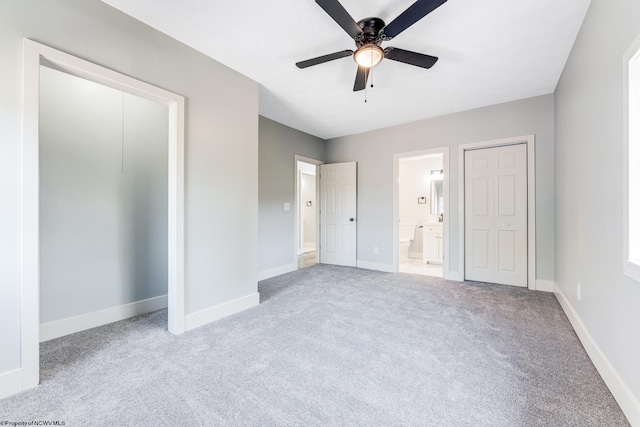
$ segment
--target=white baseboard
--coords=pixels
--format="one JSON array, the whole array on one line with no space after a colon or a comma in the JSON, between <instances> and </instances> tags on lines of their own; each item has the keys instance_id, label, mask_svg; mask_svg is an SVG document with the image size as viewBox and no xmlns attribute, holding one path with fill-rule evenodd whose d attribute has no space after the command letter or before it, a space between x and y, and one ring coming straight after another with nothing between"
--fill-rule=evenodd
<instances>
[{"instance_id":1,"label":"white baseboard","mask_svg":"<svg viewBox=\"0 0 640 427\"><path fill-rule=\"evenodd\" d=\"M555 286L555 282L546 280L536 279L536 285L535 289L538 291L549 292L554 292Z\"/></svg>"},{"instance_id":2,"label":"white baseboard","mask_svg":"<svg viewBox=\"0 0 640 427\"><path fill-rule=\"evenodd\" d=\"M290 263L292 264L283 265L273 268L267 270L263 270L258 272L258 281L261 281L297 270L297 263Z\"/></svg>"},{"instance_id":3,"label":"white baseboard","mask_svg":"<svg viewBox=\"0 0 640 427\"><path fill-rule=\"evenodd\" d=\"M393 273L395 272L394 266L391 264L378 263L369 261L357 260L356 263L357 268L386 272Z\"/></svg>"},{"instance_id":4,"label":"white baseboard","mask_svg":"<svg viewBox=\"0 0 640 427\"><path fill-rule=\"evenodd\" d=\"M256 292L252 294L211 307L185 316L185 331L193 329L245 310L257 306L259 303L259 293Z\"/></svg>"},{"instance_id":5,"label":"white baseboard","mask_svg":"<svg viewBox=\"0 0 640 427\"><path fill-rule=\"evenodd\" d=\"M22 392L22 369L17 369L0 374L0 399L2 399L18 393Z\"/></svg>"},{"instance_id":6,"label":"white baseboard","mask_svg":"<svg viewBox=\"0 0 640 427\"><path fill-rule=\"evenodd\" d=\"M74 333L100 326L157 310L168 307L167 295L160 296L106 309L77 316L46 323L40 325L40 342L46 341Z\"/></svg>"},{"instance_id":7,"label":"white baseboard","mask_svg":"<svg viewBox=\"0 0 640 427\"><path fill-rule=\"evenodd\" d=\"M625 415L632 426L640 426L640 401L633 394L608 360L588 331L576 312L556 283L554 287L554 293L592 362L598 371Z\"/></svg>"}]
</instances>

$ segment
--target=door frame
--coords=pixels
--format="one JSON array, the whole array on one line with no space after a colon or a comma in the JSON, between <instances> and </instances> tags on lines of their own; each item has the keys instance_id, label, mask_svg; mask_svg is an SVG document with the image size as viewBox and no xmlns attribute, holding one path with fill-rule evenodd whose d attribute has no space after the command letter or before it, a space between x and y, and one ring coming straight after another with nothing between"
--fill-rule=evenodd
<instances>
[{"instance_id":1,"label":"door frame","mask_svg":"<svg viewBox=\"0 0 640 427\"><path fill-rule=\"evenodd\" d=\"M526 144L527 148L527 268L527 289L536 290L536 223L535 219L536 209L535 184L535 135L525 135L516 137L458 145L458 158L459 162L458 179L459 190L458 195L458 203L459 209L458 218L459 280L465 281L465 151L521 144Z\"/></svg>"},{"instance_id":2,"label":"door frame","mask_svg":"<svg viewBox=\"0 0 640 427\"><path fill-rule=\"evenodd\" d=\"M21 255L21 349L22 389L26 390L39 385L39 351L40 321L39 316L40 280L39 191L39 89L40 67L43 63L52 64L70 74L168 106L169 126L168 141L168 330L174 334L184 333L184 140L185 102L184 97L28 39L23 39L23 103L22 170Z\"/></svg>"},{"instance_id":3,"label":"door frame","mask_svg":"<svg viewBox=\"0 0 640 427\"><path fill-rule=\"evenodd\" d=\"M443 186L444 202L443 231L444 235L443 248L443 273L444 279L451 279L452 276L449 270L449 258L448 253L449 249L450 223L448 216L451 215L450 206L450 186L449 181L450 177L449 172L450 168L449 157L449 147L445 146L436 148L409 152L397 153L393 155L393 226L393 273L399 273L399 258L398 254L399 246L399 183L400 161L401 159L424 156L442 154L443 170Z\"/></svg>"},{"instance_id":4,"label":"door frame","mask_svg":"<svg viewBox=\"0 0 640 427\"><path fill-rule=\"evenodd\" d=\"M320 220L319 211L320 207L318 202L319 198L320 176L319 166L325 163L322 161L296 154L294 154L294 187L295 201L294 205L295 225L294 254L294 258L293 262L298 270L298 265L297 261L300 237L300 187L299 182L300 172L298 168L298 161L315 165L316 167L316 198L315 202L316 218L316 263L320 263L320 252L319 248L320 230Z\"/></svg>"}]
</instances>

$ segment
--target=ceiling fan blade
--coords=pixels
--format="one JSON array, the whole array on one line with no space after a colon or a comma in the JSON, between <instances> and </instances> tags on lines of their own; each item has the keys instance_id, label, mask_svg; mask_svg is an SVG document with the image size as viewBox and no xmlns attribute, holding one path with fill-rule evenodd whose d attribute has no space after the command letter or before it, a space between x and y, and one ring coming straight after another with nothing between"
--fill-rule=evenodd
<instances>
[{"instance_id":1,"label":"ceiling fan blade","mask_svg":"<svg viewBox=\"0 0 640 427\"><path fill-rule=\"evenodd\" d=\"M370 69L365 67L358 66L358 68L354 85L353 91L359 91L365 89L367 82Z\"/></svg>"},{"instance_id":2,"label":"ceiling fan blade","mask_svg":"<svg viewBox=\"0 0 640 427\"><path fill-rule=\"evenodd\" d=\"M392 47L385 48L385 58L428 69L432 67L438 60L438 57L427 55L405 50Z\"/></svg>"},{"instance_id":3,"label":"ceiling fan blade","mask_svg":"<svg viewBox=\"0 0 640 427\"><path fill-rule=\"evenodd\" d=\"M391 23L384 27L382 31L387 39L390 39L396 36L427 15L447 1L448 0L418 0L395 19Z\"/></svg>"},{"instance_id":4,"label":"ceiling fan blade","mask_svg":"<svg viewBox=\"0 0 640 427\"><path fill-rule=\"evenodd\" d=\"M296 66L301 69L316 65L330 61L350 56L354 53L350 50L345 50L325 55L307 60L296 63Z\"/></svg>"},{"instance_id":5,"label":"ceiling fan blade","mask_svg":"<svg viewBox=\"0 0 640 427\"><path fill-rule=\"evenodd\" d=\"M325 10L325 12L353 38L355 38L362 34L362 30L355 21L344 8L338 0L316 0L316 3Z\"/></svg>"}]
</instances>

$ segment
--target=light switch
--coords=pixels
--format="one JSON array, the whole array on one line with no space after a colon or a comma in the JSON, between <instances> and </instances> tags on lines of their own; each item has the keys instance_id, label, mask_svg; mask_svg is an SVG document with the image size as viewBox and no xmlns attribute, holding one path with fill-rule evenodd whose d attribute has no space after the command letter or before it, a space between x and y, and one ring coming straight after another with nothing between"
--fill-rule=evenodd
<instances>
[{"instance_id":1,"label":"light switch","mask_svg":"<svg viewBox=\"0 0 640 427\"><path fill-rule=\"evenodd\" d=\"M290 211L290 203L284 203L284 211Z\"/></svg>"}]
</instances>

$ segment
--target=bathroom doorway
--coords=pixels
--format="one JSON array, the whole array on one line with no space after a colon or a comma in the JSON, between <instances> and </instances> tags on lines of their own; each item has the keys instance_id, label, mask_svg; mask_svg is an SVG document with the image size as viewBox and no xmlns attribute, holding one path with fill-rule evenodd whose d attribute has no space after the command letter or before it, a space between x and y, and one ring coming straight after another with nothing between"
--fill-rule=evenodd
<instances>
[{"instance_id":1,"label":"bathroom doorway","mask_svg":"<svg viewBox=\"0 0 640 427\"><path fill-rule=\"evenodd\" d=\"M447 227L448 185L448 148L435 149L395 155L395 174L396 181L394 215L395 234L394 243L394 260L397 272L445 278L446 266L448 262L446 255L448 231Z\"/></svg>"},{"instance_id":2,"label":"bathroom doorway","mask_svg":"<svg viewBox=\"0 0 640 427\"><path fill-rule=\"evenodd\" d=\"M296 201L295 205L296 225L296 243L297 265L298 269L305 268L319 263L318 239L319 233L318 190L318 166L323 162L301 156L295 155L296 189Z\"/></svg>"}]
</instances>

